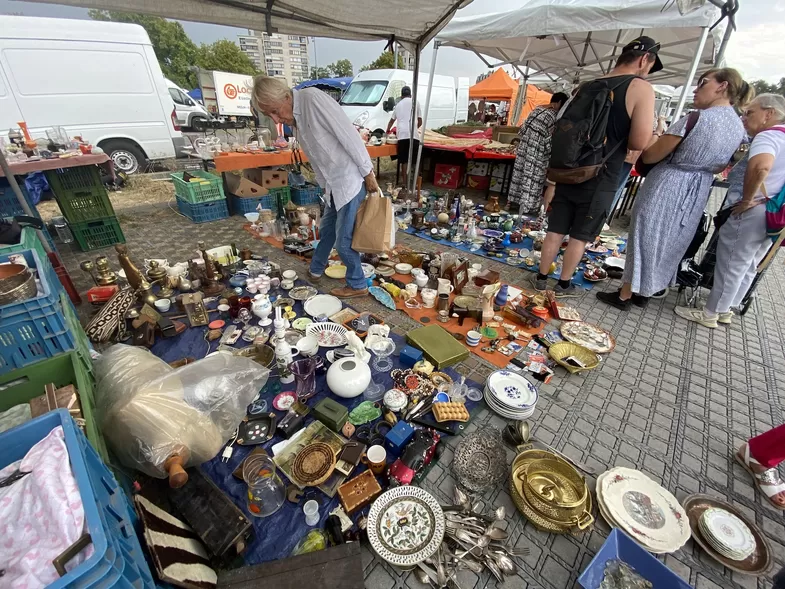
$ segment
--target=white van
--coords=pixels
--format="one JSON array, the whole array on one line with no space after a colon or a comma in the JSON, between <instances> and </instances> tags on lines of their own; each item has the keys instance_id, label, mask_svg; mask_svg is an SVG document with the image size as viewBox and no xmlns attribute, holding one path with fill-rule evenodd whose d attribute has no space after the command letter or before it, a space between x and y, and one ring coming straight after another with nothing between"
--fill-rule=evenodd
<instances>
[{"instance_id":1,"label":"white van","mask_svg":"<svg viewBox=\"0 0 785 589\"><path fill-rule=\"evenodd\" d=\"M165 78L168 90L174 105L177 123L179 126L199 130L203 128L201 124L213 118L204 106L188 95L187 91L180 87L170 80Z\"/></svg>"},{"instance_id":2,"label":"white van","mask_svg":"<svg viewBox=\"0 0 785 589\"><path fill-rule=\"evenodd\" d=\"M109 154L118 170L129 173L144 169L146 160L174 158L189 141L179 131L171 97L147 33L141 26L111 22L11 16L0 16L0 130L16 128L18 121L25 121L34 138L44 137L47 129L60 125L70 136L79 135Z\"/></svg>"},{"instance_id":3,"label":"white van","mask_svg":"<svg viewBox=\"0 0 785 589\"><path fill-rule=\"evenodd\" d=\"M398 69L380 69L362 72L356 76L341 98L340 103L345 113L355 125L369 129L374 134L379 135L385 132L395 104L400 100L401 90L404 86L412 86L413 71ZM453 76L435 75L426 123L428 130L466 121L468 108L468 79L459 78L460 97ZM417 100L421 107L425 106L429 74L420 74L418 78L418 93Z\"/></svg>"}]
</instances>

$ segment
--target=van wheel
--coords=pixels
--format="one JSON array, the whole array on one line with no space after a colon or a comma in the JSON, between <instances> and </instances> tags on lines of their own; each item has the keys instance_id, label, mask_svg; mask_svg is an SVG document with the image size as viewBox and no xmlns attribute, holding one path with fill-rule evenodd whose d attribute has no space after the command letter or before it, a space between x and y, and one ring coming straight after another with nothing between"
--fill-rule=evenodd
<instances>
[{"instance_id":1,"label":"van wheel","mask_svg":"<svg viewBox=\"0 0 785 589\"><path fill-rule=\"evenodd\" d=\"M106 142L101 146L107 155L111 158L116 169L127 174L133 174L138 172L142 166L146 165L146 157L139 147L132 143L119 140L121 141L110 141Z\"/></svg>"},{"instance_id":2,"label":"van wheel","mask_svg":"<svg viewBox=\"0 0 785 589\"><path fill-rule=\"evenodd\" d=\"M191 128L195 131L203 131L205 127L204 125L207 121L207 119L203 117L193 117L191 121Z\"/></svg>"}]
</instances>

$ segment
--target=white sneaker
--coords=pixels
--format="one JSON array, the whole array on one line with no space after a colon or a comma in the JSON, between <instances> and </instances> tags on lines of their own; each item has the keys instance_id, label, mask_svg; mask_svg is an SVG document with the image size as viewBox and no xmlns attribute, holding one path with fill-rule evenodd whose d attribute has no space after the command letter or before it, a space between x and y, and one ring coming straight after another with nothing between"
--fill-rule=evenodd
<instances>
[{"instance_id":1,"label":"white sneaker","mask_svg":"<svg viewBox=\"0 0 785 589\"><path fill-rule=\"evenodd\" d=\"M716 328L718 325L718 316L708 317L705 313L703 309L698 309L691 307L686 307L678 306L673 310L677 315L689 321L693 321L709 328Z\"/></svg>"},{"instance_id":2,"label":"white sneaker","mask_svg":"<svg viewBox=\"0 0 785 589\"><path fill-rule=\"evenodd\" d=\"M730 325L734 316L734 311L729 311L725 313L719 313L717 318L717 322L726 325Z\"/></svg>"}]
</instances>

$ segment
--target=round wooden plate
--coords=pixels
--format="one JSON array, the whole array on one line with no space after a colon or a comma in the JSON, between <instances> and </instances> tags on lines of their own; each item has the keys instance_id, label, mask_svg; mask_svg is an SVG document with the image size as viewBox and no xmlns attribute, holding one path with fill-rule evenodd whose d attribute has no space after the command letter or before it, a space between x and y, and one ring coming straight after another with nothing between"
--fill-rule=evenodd
<instances>
[{"instance_id":1,"label":"round wooden plate","mask_svg":"<svg viewBox=\"0 0 785 589\"><path fill-rule=\"evenodd\" d=\"M703 494L691 494L683 501L682 505L688 517L692 533L692 538L713 558L729 569L744 574L763 576L772 566L772 556L770 546L760 529L731 504L711 496ZM705 510L712 507L722 509L736 516L748 526L756 542L756 550L744 560L738 561L727 558L718 553L703 537L698 524L701 516Z\"/></svg>"}]
</instances>

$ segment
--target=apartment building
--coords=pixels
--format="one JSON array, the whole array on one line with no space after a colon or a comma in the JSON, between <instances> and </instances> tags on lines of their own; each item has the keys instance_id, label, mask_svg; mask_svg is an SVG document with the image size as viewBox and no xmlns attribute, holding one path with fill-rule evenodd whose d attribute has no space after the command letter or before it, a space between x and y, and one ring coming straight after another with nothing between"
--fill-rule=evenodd
<instances>
[{"instance_id":1,"label":"apartment building","mask_svg":"<svg viewBox=\"0 0 785 589\"><path fill-rule=\"evenodd\" d=\"M259 31L249 30L248 35L238 36L238 43L241 50L246 53L259 70L270 76L284 79L288 85L293 86L309 78L310 72L308 50L308 37L295 35L269 34Z\"/></svg>"}]
</instances>

